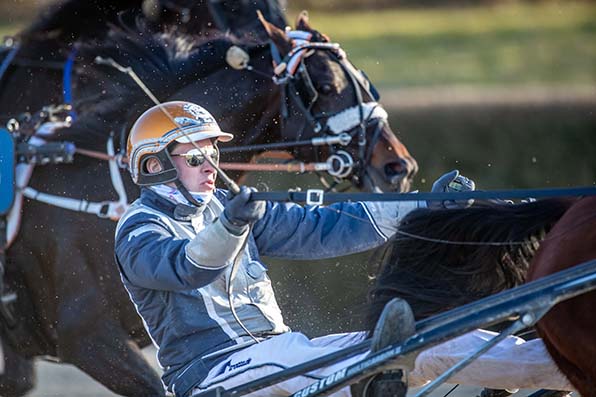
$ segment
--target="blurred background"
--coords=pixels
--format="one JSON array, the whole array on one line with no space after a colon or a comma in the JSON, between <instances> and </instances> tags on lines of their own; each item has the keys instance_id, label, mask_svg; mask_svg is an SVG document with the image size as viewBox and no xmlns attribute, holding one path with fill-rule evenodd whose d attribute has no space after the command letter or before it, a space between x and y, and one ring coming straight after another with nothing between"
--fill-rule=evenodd
<instances>
[{"instance_id":1,"label":"blurred background","mask_svg":"<svg viewBox=\"0 0 596 397\"><path fill-rule=\"evenodd\" d=\"M413 188L428 192L433 181L444 172L456 168L476 181L480 189L559 187L596 184L596 4L592 1L432 0L288 0L288 20L292 23L299 10L308 9L312 26L341 44L354 64L365 71L381 94L381 102L388 111L392 127L418 161L420 169ZM271 276L281 305L291 326L312 336L333 332L360 329L360 310L364 301L370 266L369 253L313 263L268 260ZM26 25L41 9L53 2L48 0L1 0L0 5L0 35L13 34ZM270 189L318 186L316 178L309 176L284 177L270 173L250 176L251 184L266 183ZM44 380L63 376L41 370L42 383L33 395L53 395L52 386ZM65 390L63 381L56 393ZM96 395L107 395L105 389Z\"/></svg>"}]
</instances>

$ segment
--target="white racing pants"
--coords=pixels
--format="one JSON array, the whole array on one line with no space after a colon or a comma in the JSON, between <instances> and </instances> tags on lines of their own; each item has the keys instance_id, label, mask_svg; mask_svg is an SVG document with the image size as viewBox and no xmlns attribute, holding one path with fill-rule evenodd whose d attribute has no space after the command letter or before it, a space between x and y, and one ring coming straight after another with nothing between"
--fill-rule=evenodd
<instances>
[{"instance_id":1,"label":"white racing pants","mask_svg":"<svg viewBox=\"0 0 596 397\"><path fill-rule=\"evenodd\" d=\"M311 339L300 333L291 332L279 335L235 353L212 369L205 380L193 391L193 396L216 386L221 386L228 389L325 355L363 340L364 333L337 334ZM526 342L520 338L511 336L498 344L452 378L448 382L502 389L509 388L539 388L559 390L574 390L569 382L557 368L539 339ZM410 387L418 387L434 379L460 360L470 354L496 333L483 330L477 330L426 350L417 357L415 369L408 377ZM251 394L252 397L288 396L333 373L365 357L369 353L364 353L334 364L282 382ZM350 388L346 387L332 395L336 397L351 397Z\"/></svg>"}]
</instances>

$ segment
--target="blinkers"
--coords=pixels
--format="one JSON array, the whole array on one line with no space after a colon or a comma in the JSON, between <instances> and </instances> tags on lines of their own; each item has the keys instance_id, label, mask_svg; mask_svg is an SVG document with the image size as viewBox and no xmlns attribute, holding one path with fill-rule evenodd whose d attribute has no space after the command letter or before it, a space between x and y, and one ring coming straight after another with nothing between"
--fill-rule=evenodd
<instances>
[{"instance_id":1,"label":"blinkers","mask_svg":"<svg viewBox=\"0 0 596 397\"><path fill-rule=\"evenodd\" d=\"M356 178L362 177L365 169L370 160L374 146L380 137L380 133L386 122L386 114L377 102L380 97L376 89L364 72L355 68L348 60L344 52L337 43L309 41L313 38L310 33L299 31L291 31L286 34L293 40L294 48L281 60L277 48L272 44L272 55L276 64L274 80L282 88L282 128L289 115L287 109L288 101L293 102L306 120L297 136L301 137L307 124L315 134L332 135L347 133L352 139L358 143L357 162L353 162L358 168ZM313 113L313 107L320 96L314 84L304 61L316 50L323 50L330 54L333 61L341 67L354 91L355 105L346 109L342 109L334 113L327 112ZM375 129L369 142L367 142L366 130L372 125ZM338 149L330 145L331 154L336 153ZM349 176L350 172L342 177ZM346 155L350 156L347 152L343 151Z\"/></svg>"}]
</instances>

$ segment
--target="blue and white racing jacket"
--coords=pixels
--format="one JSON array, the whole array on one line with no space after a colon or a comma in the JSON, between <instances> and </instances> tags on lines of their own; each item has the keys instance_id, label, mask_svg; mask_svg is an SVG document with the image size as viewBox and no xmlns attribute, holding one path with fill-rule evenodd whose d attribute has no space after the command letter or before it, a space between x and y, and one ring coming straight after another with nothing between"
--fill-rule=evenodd
<instances>
[{"instance_id":1,"label":"blue and white racing jacket","mask_svg":"<svg viewBox=\"0 0 596 397\"><path fill-rule=\"evenodd\" d=\"M147 330L158 349L158 359L164 371L163 380L170 390L194 363L209 357L250 344L252 339L235 319L230 308L231 301L242 324L254 335L264 337L289 331L284 322L267 275L267 267L260 261L260 255L304 260L334 257L371 249L385 242L395 231L399 220L412 210L420 206L419 202L384 202L338 203L324 207L268 202L264 217L241 235L230 234L218 218L226 203L226 192L218 189L208 204L194 211L179 211L180 206L149 189L143 189L140 198L133 203L118 223L115 241L115 252L124 285L144 322ZM231 283L230 299L228 286L233 261L239 261Z\"/></svg>"}]
</instances>

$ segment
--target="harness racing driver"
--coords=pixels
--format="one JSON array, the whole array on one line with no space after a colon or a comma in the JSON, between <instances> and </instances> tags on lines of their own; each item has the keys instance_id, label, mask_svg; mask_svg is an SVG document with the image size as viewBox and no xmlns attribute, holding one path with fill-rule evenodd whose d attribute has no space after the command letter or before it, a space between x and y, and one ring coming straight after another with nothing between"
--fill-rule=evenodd
<instances>
[{"instance_id":1,"label":"harness racing driver","mask_svg":"<svg viewBox=\"0 0 596 397\"><path fill-rule=\"evenodd\" d=\"M151 108L141 115L131 129L127 151L133 181L142 187L140 196L120 219L116 232L115 251L123 282L157 349L165 387L177 396L193 396L216 386L230 388L325 355L362 340L366 333L345 333L310 339L302 333L290 331L284 321L260 255L292 259L311 260L340 256L371 249L383 244L394 234L401 219L412 210L427 206L426 201L338 203L324 207L249 200L252 189L244 187L235 195L215 187L217 172L203 154L217 164L219 157L217 143L230 141L234 136L222 131L207 110L193 103L176 101ZM499 388L532 387L571 390L571 386L551 361L540 340L525 342L521 338L509 337L453 378L451 382ZM479 330L421 352L407 378L411 386L419 386L434 378L493 335L486 331ZM250 396L287 396L364 357L364 353L255 392ZM402 330L413 325L412 315L402 310L381 318L382 339L394 342L404 336ZM433 186L433 191L449 191L448 184L459 175L455 170L440 178ZM351 388L347 387L332 395L352 396Z\"/></svg>"}]
</instances>

